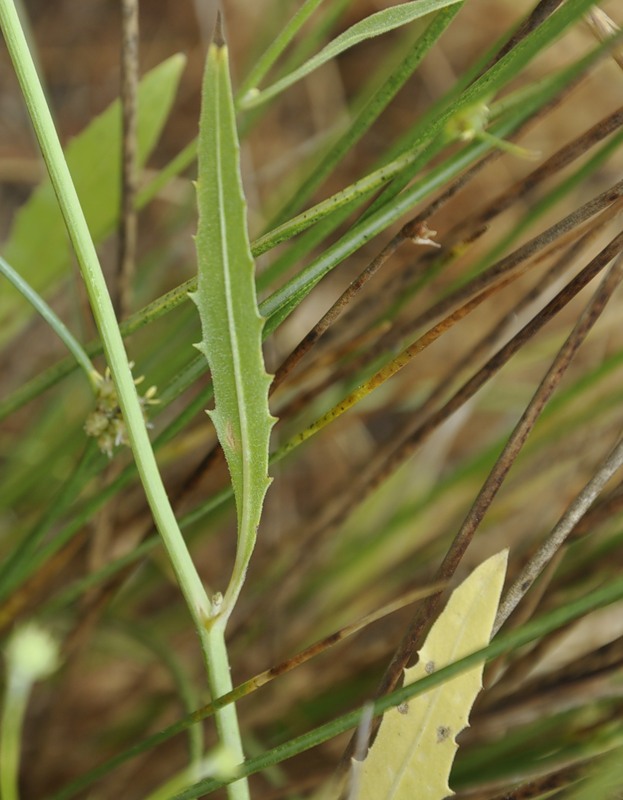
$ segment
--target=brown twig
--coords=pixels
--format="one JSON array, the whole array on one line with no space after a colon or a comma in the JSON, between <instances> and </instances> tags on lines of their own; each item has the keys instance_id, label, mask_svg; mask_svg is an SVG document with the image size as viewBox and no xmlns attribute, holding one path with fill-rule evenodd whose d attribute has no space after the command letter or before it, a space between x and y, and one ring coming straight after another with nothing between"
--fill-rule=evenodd
<instances>
[{"instance_id":1,"label":"brown twig","mask_svg":"<svg viewBox=\"0 0 623 800\"><path fill-rule=\"evenodd\" d=\"M406 240L402 229L383 248L360 274L347 288L318 322L303 338L277 369L271 387L271 394L281 385L304 356L326 332L333 323L342 315L349 304L363 287L396 252Z\"/></svg>"},{"instance_id":2,"label":"brown twig","mask_svg":"<svg viewBox=\"0 0 623 800\"><path fill-rule=\"evenodd\" d=\"M623 439L615 447L586 486L569 507L546 541L525 567L515 582L509 589L500 606L493 629L494 635L499 630L545 567L565 541L572 530L614 474L623 464Z\"/></svg>"},{"instance_id":3,"label":"brown twig","mask_svg":"<svg viewBox=\"0 0 623 800\"><path fill-rule=\"evenodd\" d=\"M121 205L119 223L117 269L114 296L114 304L119 318L124 318L129 313L132 303L132 286L135 269L137 234L137 218L135 204L137 185L137 111L139 27L138 0L121 0L122 37L121 60L122 149Z\"/></svg>"},{"instance_id":4,"label":"brown twig","mask_svg":"<svg viewBox=\"0 0 623 800\"><path fill-rule=\"evenodd\" d=\"M596 5L587 12L586 19L591 29L599 41L604 42L614 35L619 32L619 28L607 14ZM613 59L622 70L623 68L623 50L619 47L611 53Z\"/></svg>"}]
</instances>

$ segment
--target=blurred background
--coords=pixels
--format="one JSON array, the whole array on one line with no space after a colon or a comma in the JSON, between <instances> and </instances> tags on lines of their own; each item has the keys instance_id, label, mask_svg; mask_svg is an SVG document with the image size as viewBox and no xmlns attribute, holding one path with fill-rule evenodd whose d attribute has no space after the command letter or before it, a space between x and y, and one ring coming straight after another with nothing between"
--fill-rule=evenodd
<instances>
[{"instance_id":1,"label":"blurred background","mask_svg":"<svg viewBox=\"0 0 623 800\"><path fill-rule=\"evenodd\" d=\"M232 624L231 645L234 685L408 590L428 583L494 459L589 295L584 292L477 397L467 403L361 505L357 481L385 446L417 423L419 405L449 372L465 378L463 356L503 313L510 313L509 336L535 312L528 304L512 318L515 302L537 282L531 272L445 335L409 367L292 458L276 466L250 576ZM101 581L60 604L50 619L64 642L64 667L52 684L40 687L29 711L24 748L24 798L41 798L206 700L195 635L162 552L155 546L122 581ZM619 427L622 394L620 300L615 298L564 378L567 389L611 362L611 369L544 422L514 468L459 570L460 578L500 547L511 547L510 575L514 575L607 452ZM356 46L293 87L263 114L242 116L242 162L252 240L264 231L325 148L355 113L368 80L388 74L414 37L418 23ZM120 10L116 0L22 0L36 57L62 141L68 143L119 96ZM349 709L372 693L412 614L405 608L239 704L248 754L253 755ZM0 429L0 464L5 497L0 514L0 542L5 556L75 471L90 395L82 375L73 375L5 418ZM470 0L384 113L315 193L318 201L366 174L454 82L532 8L529 2ZM285 420L275 431L275 448L341 398L359 373L348 363L385 333L377 318L417 276L414 249L404 248L325 338L310 361L274 397L274 411ZM169 118L139 180L146 186L197 134L204 57L213 29L216 3L185 0L145 0L140 5L140 71L146 73L176 52L187 61ZM141 489L133 482L79 526L77 535L0 606L0 625L5 632L18 620L45 612L74 581L103 569L153 533ZM167 183L140 214L133 312L195 275L193 165ZM0 237L8 239L17 212L44 172L5 47L0 49ZM612 59L604 61L555 109L526 132L519 142L542 159L622 105L623 71ZM212 428L201 411L158 454L177 512L185 514L228 481L222 460L206 471L204 460L215 444ZM201 337L197 317L186 304L132 336L127 346L140 374L163 393L192 355L191 344ZM225 0L223 10L235 87L299 4L286 0ZM272 371L399 228L397 224L340 265L267 343L266 356ZM476 176L428 221L437 242L535 168L536 161L505 154ZM113 771L84 798L145 798L186 763L192 743L183 734ZM11 326L11 339L1 339L0 385L5 398L66 355L62 346L39 319ZM343 736L251 781L257 798L304 797L331 773L348 741ZM497 241L521 221L543 191L542 187L511 206L492 226L491 233L401 308L394 324L410 324ZM234 520L229 508L188 525L188 537L207 585L220 589L233 557ZM595 33L582 22L527 67L511 89L542 79L596 45ZM520 238L527 239L621 178L622 148ZM68 277L45 297L84 343L96 335L75 267ZM333 15L332 36L390 3L330 0L322 12ZM611 615L575 636L590 653L617 638L621 625ZM153 418L155 437L206 387L204 375ZM76 505L79 510L119 476L129 456L122 454L93 477ZM609 571L621 567L617 511L609 516L600 535ZM577 550L554 581L557 593L578 590L585 551ZM117 254L114 234L98 250L109 274ZM258 258L259 275L288 249L283 246ZM594 254L611 238L614 222L588 246ZM559 275L536 301L539 308L563 285ZM619 0L600 4L620 24ZM552 653L545 653L543 671L561 668ZM203 723L208 743L213 741L211 721ZM565 661L580 657L570 643ZM69 510L53 531L73 519ZM491 738L507 729L490 725ZM295 46L305 47L305 29Z\"/></svg>"}]
</instances>

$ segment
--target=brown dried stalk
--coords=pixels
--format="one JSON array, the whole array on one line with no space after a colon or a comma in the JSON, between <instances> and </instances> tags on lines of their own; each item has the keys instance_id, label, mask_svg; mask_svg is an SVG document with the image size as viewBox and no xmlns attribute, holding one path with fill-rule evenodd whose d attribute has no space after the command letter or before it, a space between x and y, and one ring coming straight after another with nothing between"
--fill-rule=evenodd
<instances>
[{"instance_id":1,"label":"brown dried stalk","mask_svg":"<svg viewBox=\"0 0 623 800\"><path fill-rule=\"evenodd\" d=\"M125 318L131 309L132 299L132 286L135 270L137 231L137 216L135 206L137 186L137 112L139 31L138 0L121 0L122 33L121 66L122 144L122 162L121 203L118 238L117 270L113 300L119 318Z\"/></svg>"}]
</instances>

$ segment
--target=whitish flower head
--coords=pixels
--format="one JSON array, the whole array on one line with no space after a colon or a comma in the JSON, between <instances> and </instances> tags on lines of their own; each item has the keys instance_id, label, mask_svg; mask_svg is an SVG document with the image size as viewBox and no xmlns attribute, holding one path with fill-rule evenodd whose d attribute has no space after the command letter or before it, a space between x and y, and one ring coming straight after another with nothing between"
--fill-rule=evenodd
<instances>
[{"instance_id":1,"label":"whitish flower head","mask_svg":"<svg viewBox=\"0 0 623 800\"><path fill-rule=\"evenodd\" d=\"M11 672L24 683L29 684L46 677L54 672L59 667L59 651L58 644L48 632L34 623L30 623L17 628L11 636L6 646L5 656L7 663L7 671Z\"/></svg>"}]
</instances>

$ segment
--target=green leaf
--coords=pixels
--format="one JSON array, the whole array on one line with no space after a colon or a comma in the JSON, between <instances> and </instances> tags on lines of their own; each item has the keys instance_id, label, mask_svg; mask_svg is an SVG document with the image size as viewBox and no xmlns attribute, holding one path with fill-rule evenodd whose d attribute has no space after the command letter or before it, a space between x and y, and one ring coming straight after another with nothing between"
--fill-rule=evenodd
<instances>
[{"instance_id":1,"label":"green leaf","mask_svg":"<svg viewBox=\"0 0 623 800\"><path fill-rule=\"evenodd\" d=\"M66 157L94 242L100 241L113 230L118 218L120 201L121 149L121 122L120 105L117 99L66 147ZM71 247L61 213L50 181L46 178L16 215L4 251L5 258L38 293L42 293L64 274L71 257ZM138 164L142 166L155 146L170 110L186 58L179 54L173 56L148 73L141 82L139 93L137 150ZM3 322L3 337L8 336L13 325L33 311L20 300L17 291L3 287L0 297L0 318ZM10 314L11 319L8 327L6 320Z\"/></svg>"},{"instance_id":2,"label":"green leaf","mask_svg":"<svg viewBox=\"0 0 623 800\"><path fill-rule=\"evenodd\" d=\"M381 35L445 7L455 4L461 0L416 0L390 7L369 16L358 22L328 44L318 53L298 68L262 91L251 90L241 99L240 106L246 109L262 104L336 56L364 40Z\"/></svg>"},{"instance_id":3,"label":"green leaf","mask_svg":"<svg viewBox=\"0 0 623 800\"><path fill-rule=\"evenodd\" d=\"M238 517L238 545L233 573L221 612L226 616L231 610L242 585L255 540L265 494L270 481L267 474L270 431L274 422L268 407L269 377L265 369L261 345L264 320L258 310L254 277L254 269L246 223L246 208L239 166L239 150L226 45L216 42L209 48L203 85L199 140L197 194L199 217L197 237L198 275L197 291L191 295L199 310L203 336L198 348L209 361L214 389L215 410L210 412L230 470Z\"/></svg>"},{"instance_id":4,"label":"green leaf","mask_svg":"<svg viewBox=\"0 0 623 800\"><path fill-rule=\"evenodd\" d=\"M304 0L302 5L279 33L275 36L266 50L257 61L239 89L239 94L244 97L248 91L254 88L262 79L282 53L292 41L301 28L309 18L314 13L324 0Z\"/></svg>"},{"instance_id":5,"label":"green leaf","mask_svg":"<svg viewBox=\"0 0 623 800\"><path fill-rule=\"evenodd\" d=\"M442 800L452 793L448 785L448 778L457 748L455 737L468 723L468 714L482 685L483 664L480 663L429 692L390 710L384 716L379 734L361 768L358 800L409 800L416 797L422 800ZM432 628L413 668L405 670L405 686L410 684L488 645L498 606L506 569L507 551L502 551L481 564L453 593L445 609Z\"/></svg>"}]
</instances>

